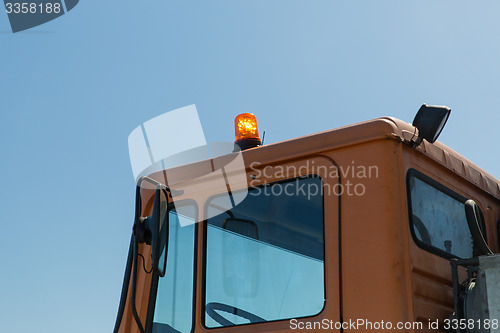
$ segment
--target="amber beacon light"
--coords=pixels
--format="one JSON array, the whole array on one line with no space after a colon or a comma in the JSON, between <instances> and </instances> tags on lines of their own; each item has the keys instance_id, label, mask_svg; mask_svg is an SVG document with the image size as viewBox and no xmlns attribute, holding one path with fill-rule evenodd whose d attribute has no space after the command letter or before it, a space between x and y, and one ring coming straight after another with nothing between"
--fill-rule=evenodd
<instances>
[{"instance_id":1,"label":"amber beacon light","mask_svg":"<svg viewBox=\"0 0 500 333\"><path fill-rule=\"evenodd\" d=\"M257 120L255 116L251 113L242 113L235 118L235 144L242 150L243 150L259 146L262 144L258 131Z\"/></svg>"}]
</instances>

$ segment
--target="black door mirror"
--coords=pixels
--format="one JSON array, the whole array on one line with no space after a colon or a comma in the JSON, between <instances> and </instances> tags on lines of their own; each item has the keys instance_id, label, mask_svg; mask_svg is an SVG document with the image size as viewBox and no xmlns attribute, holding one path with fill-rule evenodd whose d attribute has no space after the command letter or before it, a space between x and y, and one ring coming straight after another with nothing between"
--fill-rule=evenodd
<instances>
[{"instance_id":1,"label":"black door mirror","mask_svg":"<svg viewBox=\"0 0 500 333\"><path fill-rule=\"evenodd\" d=\"M155 192L155 196L152 215L147 219L151 219L149 227L151 231L151 243L152 253L153 267L162 278L165 275L166 261L166 246L168 234L168 214L166 214L167 210L168 202L165 190L160 189L158 186Z\"/></svg>"},{"instance_id":2,"label":"black door mirror","mask_svg":"<svg viewBox=\"0 0 500 333\"><path fill-rule=\"evenodd\" d=\"M465 201L465 206L466 216L468 224L473 240L474 247L473 250L473 255L476 256L484 255L493 254L490 248L489 248L481 230L484 225L484 218L482 213L479 207L474 200L469 200Z\"/></svg>"},{"instance_id":3,"label":"black door mirror","mask_svg":"<svg viewBox=\"0 0 500 333\"><path fill-rule=\"evenodd\" d=\"M153 266L153 268L162 278L165 274L167 257L166 255L166 251L168 235L168 228L169 220L167 212L168 202L166 190L162 189L161 185L158 185L156 189L155 194L152 215L145 218L139 218L136 222L134 228L134 233L137 243L145 243L151 246Z\"/></svg>"}]
</instances>

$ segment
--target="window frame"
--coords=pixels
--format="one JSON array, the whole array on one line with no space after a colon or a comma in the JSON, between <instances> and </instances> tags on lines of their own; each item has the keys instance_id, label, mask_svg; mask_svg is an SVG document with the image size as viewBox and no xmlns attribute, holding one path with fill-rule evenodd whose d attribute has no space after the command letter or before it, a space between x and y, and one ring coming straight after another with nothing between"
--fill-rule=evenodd
<instances>
[{"instance_id":1,"label":"window frame","mask_svg":"<svg viewBox=\"0 0 500 333\"><path fill-rule=\"evenodd\" d=\"M252 323L240 324L232 326L212 327L208 327L205 321L206 315L206 297L207 283L206 279L207 257L207 229L208 225L207 220L203 220L203 242L202 246L203 250L202 258L201 283L202 281L201 292L201 309L200 318L203 329L209 330L227 329L229 327L247 327L253 325L266 325L289 321L292 319L301 319L314 318L321 315L325 311L327 303L327 280L326 245L326 228L325 213L326 207L324 189L321 195L322 201L322 211L323 237L323 305L320 311L314 314L301 317L286 318L273 320L257 323ZM323 189L325 183L322 177L318 174L311 173L306 175L282 179L267 183L247 187L247 190L250 191L255 188L261 188L293 181L301 179L314 178L318 178L321 182ZM206 216L208 207L207 203L213 199L221 195L223 193L218 193L211 196L204 202L203 209L204 216Z\"/></svg>"},{"instance_id":2,"label":"window frame","mask_svg":"<svg viewBox=\"0 0 500 333\"><path fill-rule=\"evenodd\" d=\"M430 253L448 260L455 258L461 259L465 259L452 254L436 247L423 242L416 237L413 218L411 190L410 185L411 178L416 178L446 195L464 204L468 199L460 194L452 190L448 187L425 174L413 168L407 169L406 178L406 188L408 211L409 224L410 232L415 243L418 247ZM484 236L487 238L485 224L480 226ZM465 217L465 208L463 213Z\"/></svg>"}]
</instances>

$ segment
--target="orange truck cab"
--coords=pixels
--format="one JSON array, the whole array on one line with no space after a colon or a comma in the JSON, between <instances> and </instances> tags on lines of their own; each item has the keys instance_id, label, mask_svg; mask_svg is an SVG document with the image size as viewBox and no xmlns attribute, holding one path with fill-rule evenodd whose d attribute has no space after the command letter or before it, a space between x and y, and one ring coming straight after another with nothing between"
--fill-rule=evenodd
<instances>
[{"instance_id":1,"label":"orange truck cab","mask_svg":"<svg viewBox=\"0 0 500 333\"><path fill-rule=\"evenodd\" d=\"M273 144L261 145L257 134L246 143L237 128L237 143L244 150L150 174L137 187L137 212L115 332L148 332L161 333L194 332L291 332L300 330L338 332L414 331L493 332L498 328L498 318L488 317L493 308L483 317L473 318L469 314L464 280L470 290L482 266L477 263L470 264L470 258L495 257L494 252L499 252L500 181L448 147L436 140L449 114L450 109L423 105L413 125L389 116ZM238 156L245 162L242 170L229 167ZM222 171L225 181L214 181L217 169ZM427 115L442 112L429 126ZM458 267L452 272L451 262ZM492 305L484 300L481 306ZM478 301L471 307L478 309Z\"/></svg>"}]
</instances>

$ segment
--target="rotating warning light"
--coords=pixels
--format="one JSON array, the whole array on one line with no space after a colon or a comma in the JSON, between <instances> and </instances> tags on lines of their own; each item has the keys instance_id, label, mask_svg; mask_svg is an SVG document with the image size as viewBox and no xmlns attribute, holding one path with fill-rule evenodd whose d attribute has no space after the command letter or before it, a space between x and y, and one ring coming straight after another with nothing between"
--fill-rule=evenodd
<instances>
[{"instance_id":1,"label":"rotating warning light","mask_svg":"<svg viewBox=\"0 0 500 333\"><path fill-rule=\"evenodd\" d=\"M243 150L259 146L262 144L258 131L257 120L255 116L251 113L242 113L235 118L235 145L239 146L241 150Z\"/></svg>"}]
</instances>

